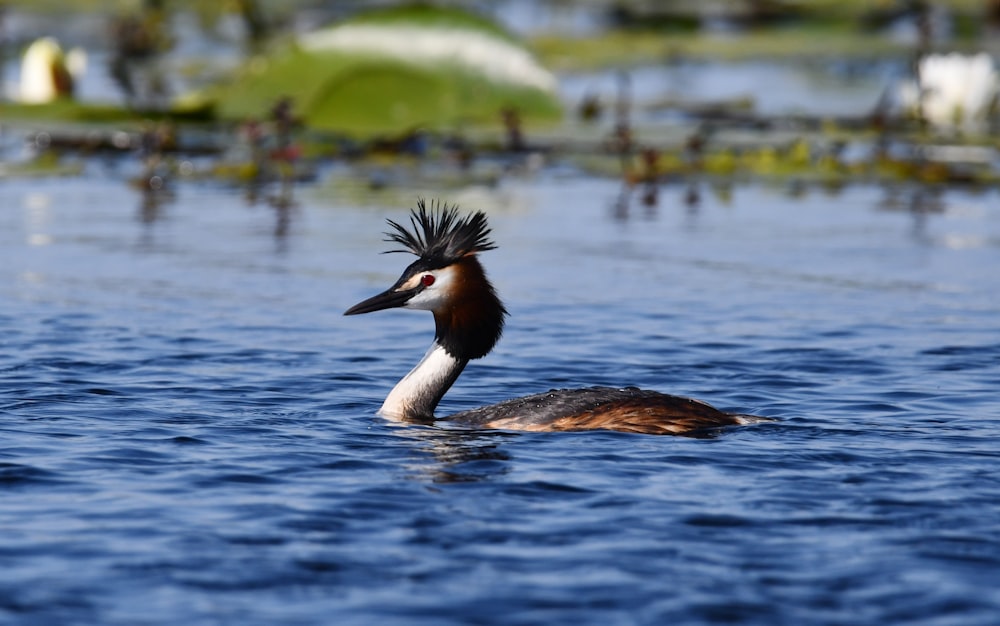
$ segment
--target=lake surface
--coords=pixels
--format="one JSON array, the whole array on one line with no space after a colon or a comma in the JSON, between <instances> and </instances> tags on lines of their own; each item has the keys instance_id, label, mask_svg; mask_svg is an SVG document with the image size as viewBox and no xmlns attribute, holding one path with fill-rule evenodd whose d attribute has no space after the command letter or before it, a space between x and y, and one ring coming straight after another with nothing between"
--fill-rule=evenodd
<instances>
[{"instance_id":1,"label":"lake surface","mask_svg":"<svg viewBox=\"0 0 1000 626\"><path fill-rule=\"evenodd\" d=\"M719 189L662 188L657 208L621 203L619 184L556 167L489 187L434 192L431 183L367 194L346 168L322 172L318 183L299 187L292 209L247 204L243 191L205 183L180 183L170 200L146 203L115 170L91 164L83 177L0 180L0 622L23 624L965 624L996 624L1000 609L1000 193L851 186L837 192L748 185ZM381 253L385 218L400 219L421 194L488 211L499 248L481 257L512 315L496 352L470 366L440 407L443 413L563 385L636 385L703 399L721 408L772 416L779 420L702 439L594 432L554 434L461 431L392 424L374 415L388 389L421 357L434 332L429 314L405 310L343 318L345 308L391 284L410 259Z\"/></svg>"}]
</instances>

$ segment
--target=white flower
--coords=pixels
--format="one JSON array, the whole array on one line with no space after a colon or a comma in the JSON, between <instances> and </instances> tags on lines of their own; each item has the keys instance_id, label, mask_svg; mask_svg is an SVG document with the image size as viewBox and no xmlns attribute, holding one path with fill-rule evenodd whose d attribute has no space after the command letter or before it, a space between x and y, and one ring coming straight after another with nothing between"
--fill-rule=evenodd
<instances>
[{"instance_id":1,"label":"white flower","mask_svg":"<svg viewBox=\"0 0 1000 626\"><path fill-rule=\"evenodd\" d=\"M902 102L906 108L919 112L927 122L938 127L969 126L986 119L995 103L1000 86L1000 82L991 57L985 52L970 56L954 53L945 55L935 54L925 56L919 61L917 83L902 86L899 93Z\"/></svg>"},{"instance_id":2,"label":"white flower","mask_svg":"<svg viewBox=\"0 0 1000 626\"><path fill-rule=\"evenodd\" d=\"M54 101L60 97L73 95L74 77L82 72L86 65L85 54L82 50L73 50L66 56L58 42L52 37L43 37L34 41L26 50L21 62L18 99L25 104L39 104Z\"/></svg>"}]
</instances>

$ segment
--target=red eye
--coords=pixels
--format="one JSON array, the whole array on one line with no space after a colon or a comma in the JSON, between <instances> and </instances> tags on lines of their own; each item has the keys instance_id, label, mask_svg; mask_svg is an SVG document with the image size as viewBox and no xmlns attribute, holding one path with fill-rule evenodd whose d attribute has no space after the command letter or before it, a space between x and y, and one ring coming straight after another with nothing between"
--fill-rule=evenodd
<instances>
[{"instance_id":1,"label":"red eye","mask_svg":"<svg viewBox=\"0 0 1000 626\"><path fill-rule=\"evenodd\" d=\"M421 282L424 287L428 287L434 284L435 280L435 276L430 274L426 274L421 277Z\"/></svg>"}]
</instances>

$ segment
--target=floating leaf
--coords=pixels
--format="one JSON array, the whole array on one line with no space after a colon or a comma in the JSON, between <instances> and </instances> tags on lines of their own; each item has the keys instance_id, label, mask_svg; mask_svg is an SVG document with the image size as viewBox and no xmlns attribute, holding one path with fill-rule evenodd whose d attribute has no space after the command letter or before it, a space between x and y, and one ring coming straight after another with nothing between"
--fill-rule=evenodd
<instances>
[{"instance_id":1,"label":"floating leaf","mask_svg":"<svg viewBox=\"0 0 1000 626\"><path fill-rule=\"evenodd\" d=\"M296 43L250 61L236 80L218 91L218 114L231 119L262 115L278 97L290 96L308 125L353 134L393 133L417 127L446 128L462 123L496 123L501 109L513 106L526 120L552 120L561 115L554 76L539 65L521 45L491 22L458 10L419 6L384 10L365 14L338 25L305 35Z\"/></svg>"}]
</instances>

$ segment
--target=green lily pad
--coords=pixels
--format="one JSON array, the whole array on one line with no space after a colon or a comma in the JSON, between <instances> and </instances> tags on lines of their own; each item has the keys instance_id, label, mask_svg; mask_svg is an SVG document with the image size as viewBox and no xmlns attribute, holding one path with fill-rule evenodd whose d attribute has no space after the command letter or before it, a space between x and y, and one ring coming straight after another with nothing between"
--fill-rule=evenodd
<instances>
[{"instance_id":1,"label":"green lily pad","mask_svg":"<svg viewBox=\"0 0 1000 626\"><path fill-rule=\"evenodd\" d=\"M215 90L216 110L223 118L260 117L281 97L292 97L297 111L310 126L358 135L398 132L418 127L443 129L460 124L496 124L502 109L513 106L527 122L557 120L561 113L554 76L538 64L528 52L493 23L462 11L421 6L372 12L327 29L311 33L266 55L251 60L231 83Z\"/></svg>"}]
</instances>

